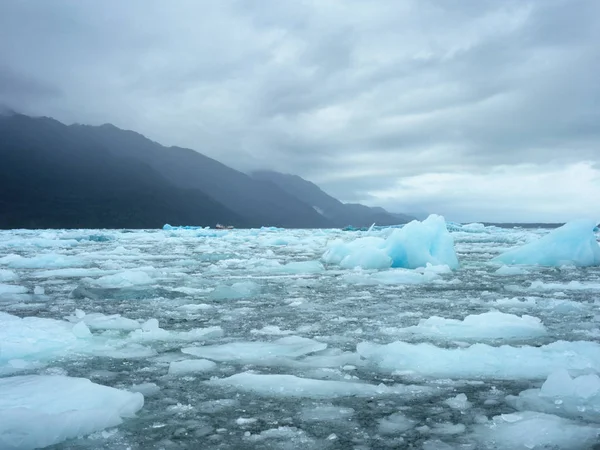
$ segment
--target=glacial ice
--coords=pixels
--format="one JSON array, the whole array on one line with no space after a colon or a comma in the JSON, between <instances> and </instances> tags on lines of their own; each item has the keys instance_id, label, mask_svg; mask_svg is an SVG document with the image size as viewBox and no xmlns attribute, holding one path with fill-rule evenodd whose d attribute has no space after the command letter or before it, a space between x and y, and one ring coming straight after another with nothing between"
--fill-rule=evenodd
<instances>
[{"instance_id":1,"label":"glacial ice","mask_svg":"<svg viewBox=\"0 0 600 450\"><path fill-rule=\"evenodd\" d=\"M547 229L506 228L446 224L461 263L458 269L433 250L435 238L420 226L402 247L426 256L420 268L392 267L393 240L404 227L374 227L369 231L261 229L220 231L188 228L172 230L104 230L0 231L0 284L15 292L0 295L0 381L15 375L79 377L148 397L140 416L100 432L76 431L85 437L58 444L57 448L145 448L155 446L250 448L413 448L417 449L588 448L600 443L598 393L600 370L600 266L580 268L571 263L558 268L489 263L499 252L549 235ZM48 430L35 424L27 428L43 437ZM62 412L56 430L70 426ZM88 411L76 418L102 419ZM72 398L56 393L62 403Z\"/></svg>"},{"instance_id":2,"label":"glacial ice","mask_svg":"<svg viewBox=\"0 0 600 450\"><path fill-rule=\"evenodd\" d=\"M600 430L597 426L582 424L553 415L529 411L517 412L519 413L504 414L496 416L488 423L475 426L473 434L480 444L482 449L497 450L524 450L552 448L558 450L576 450L591 449L593 444L597 442Z\"/></svg>"},{"instance_id":3,"label":"glacial ice","mask_svg":"<svg viewBox=\"0 0 600 450\"><path fill-rule=\"evenodd\" d=\"M169 375L178 375L192 373L197 373L208 372L214 370L217 366L215 362L204 359L187 359L185 360L175 361L171 362L168 371Z\"/></svg>"},{"instance_id":4,"label":"glacial ice","mask_svg":"<svg viewBox=\"0 0 600 450\"><path fill-rule=\"evenodd\" d=\"M579 220L568 223L537 240L511 250L496 257L493 261L505 264L512 264L554 266L572 265L579 266L595 266L600 265L600 247L594 235L595 222L591 220Z\"/></svg>"},{"instance_id":5,"label":"glacial ice","mask_svg":"<svg viewBox=\"0 0 600 450\"><path fill-rule=\"evenodd\" d=\"M572 378L566 369L561 369L550 374L540 389L530 389L523 391L517 396L508 396L506 401L516 409L523 411L536 411L560 416L573 419L583 419L590 422L600 423L600 377L596 374L587 374Z\"/></svg>"},{"instance_id":6,"label":"glacial ice","mask_svg":"<svg viewBox=\"0 0 600 450\"><path fill-rule=\"evenodd\" d=\"M209 385L220 386L229 386L240 390L253 392L263 396L278 397L327 398L346 397L350 396L359 397L371 397L395 395L401 395L410 398L425 395L431 395L434 389L423 386L409 385L395 385L389 386L381 384L377 385L366 383L347 381L326 380L302 378L292 375L266 374L260 374L249 372L241 372L226 378L214 378L208 381Z\"/></svg>"},{"instance_id":7,"label":"glacial ice","mask_svg":"<svg viewBox=\"0 0 600 450\"><path fill-rule=\"evenodd\" d=\"M321 351L327 348L327 344L310 339L297 336L287 336L271 342L256 341L250 342L234 342L227 344L183 348L182 352L188 354L221 362L237 362L245 364L259 364L267 362L277 358L295 358L312 353Z\"/></svg>"},{"instance_id":8,"label":"glacial ice","mask_svg":"<svg viewBox=\"0 0 600 450\"><path fill-rule=\"evenodd\" d=\"M398 341L385 345L364 342L357 345L357 352L368 361L384 372L397 373L427 378L528 380L543 379L556 370L565 368L578 373L591 370L600 373L600 344L588 341L577 341L573 342L559 341L538 347L528 346L516 347L505 345L495 347L478 343L465 348L446 349L425 343L413 344Z\"/></svg>"},{"instance_id":9,"label":"glacial ice","mask_svg":"<svg viewBox=\"0 0 600 450\"><path fill-rule=\"evenodd\" d=\"M520 316L494 311L476 315L469 315L462 320L449 319L433 316L427 319L420 319L418 325L399 329L397 333L414 334L426 337L437 338L472 340L500 339L505 341L541 337L547 334L546 329L538 318L526 315Z\"/></svg>"},{"instance_id":10,"label":"glacial ice","mask_svg":"<svg viewBox=\"0 0 600 450\"><path fill-rule=\"evenodd\" d=\"M0 379L0 448L4 450L16 450L40 448L59 443L65 440L88 434L121 424L124 418L131 417L144 406L143 394L124 391L96 384L87 379L62 376L27 375L4 378Z\"/></svg>"},{"instance_id":11,"label":"glacial ice","mask_svg":"<svg viewBox=\"0 0 600 450\"><path fill-rule=\"evenodd\" d=\"M414 269L428 265L446 265L453 269L457 269L459 265L454 246L453 238L447 230L444 218L436 215L432 215L422 222L413 221L400 228L393 229L391 234L386 239L372 236L360 238L347 243L339 240L331 242L328 249L322 256L323 261L329 264L337 264L346 269L358 267L365 269L401 268Z\"/></svg>"}]
</instances>

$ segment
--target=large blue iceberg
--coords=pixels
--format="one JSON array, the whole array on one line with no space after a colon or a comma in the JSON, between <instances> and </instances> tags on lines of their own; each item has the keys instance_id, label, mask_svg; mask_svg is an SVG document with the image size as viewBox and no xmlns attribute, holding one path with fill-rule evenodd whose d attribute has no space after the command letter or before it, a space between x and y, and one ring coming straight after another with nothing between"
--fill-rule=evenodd
<instances>
[{"instance_id":1,"label":"large blue iceberg","mask_svg":"<svg viewBox=\"0 0 600 450\"><path fill-rule=\"evenodd\" d=\"M446 222L442 216L430 215L424 222L413 221L398 229L394 229L387 239L371 236L357 239L350 242L346 242L339 240L332 242L322 258L327 263L339 265L344 268L382 269L391 268L401 268L414 269L430 265L446 265L453 269L458 268L459 264L455 251L453 239L446 227Z\"/></svg>"},{"instance_id":2,"label":"large blue iceberg","mask_svg":"<svg viewBox=\"0 0 600 450\"><path fill-rule=\"evenodd\" d=\"M570 265L581 266L593 266L600 265L600 247L593 231L597 224L591 220L576 220L568 223L536 241L508 251L493 259L493 262L508 264L554 266Z\"/></svg>"}]
</instances>

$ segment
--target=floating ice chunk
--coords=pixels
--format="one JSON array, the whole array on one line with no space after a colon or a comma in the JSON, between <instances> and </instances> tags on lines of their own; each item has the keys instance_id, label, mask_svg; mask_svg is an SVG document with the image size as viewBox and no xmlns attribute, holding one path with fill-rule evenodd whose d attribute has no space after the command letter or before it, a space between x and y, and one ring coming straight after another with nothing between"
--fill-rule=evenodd
<instances>
[{"instance_id":1,"label":"floating ice chunk","mask_svg":"<svg viewBox=\"0 0 600 450\"><path fill-rule=\"evenodd\" d=\"M0 269L0 282L6 282L17 281L19 278L15 272L11 270L5 269Z\"/></svg>"},{"instance_id":2,"label":"floating ice chunk","mask_svg":"<svg viewBox=\"0 0 600 450\"><path fill-rule=\"evenodd\" d=\"M352 408L341 407L328 404L330 405L317 405L313 407L305 407L301 410L300 415L301 420L308 422L324 422L331 421L350 420L356 411Z\"/></svg>"},{"instance_id":3,"label":"floating ice chunk","mask_svg":"<svg viewBox=\"0 0 600 450\"><path fill-rule=\"evenodd\" d=\"M493 261L506 264L520 264L550 266L572 265L579 266L591 266L600 265L600 247L596 241L594 233L595 222L591 220L578 220L566 224L538 240L504 253L493 259Z\"/></svg>"},{"instance_id":4,"label":"floating ice chunk","mask_svg":"<svg viewBox=\"0 0 600 450\"><path fill-rule=\"evenodd\" d=\"M4 378L0 379L0 445L3 450L29 449L45 447L79 436L88 434L121 424L124 418L133 416L144 404L144 395L120 390L96 384L87 379L62 376L47 376L32 375Z\"/></svg>"},{"instance_id":5,"label":"floating ice chunk","mask_svg":"<svg viewBox=\"0 0 600 450\"><path fill-rule=\"evenodd\" d=\"M178 375L190 373L197 373L206 372L214 370L217 366L215 362L204 359L189 359L187 360L175 361L171 362L168 371L169 375Z\"/></svg>"},{"instance_id":6,"label":"floating ice chunk","mask_svg":"<svg viewBox=\"0 0 600 450\"><path fill-rule=\"evenodd\" d=\"M257 283L250 281L245 282L237 282L230 286L225 285L217 286L210 294L210 298L217 300L246 298L254 296L260 293L260 287Z\"/></svg>"},{"instance_id":7,"label":"floating ice chunk","mask_svg":"<svg viewBox=\"0 0 600 450\"><path fill-rule=\"evenodd\" d=\"M600 423L600 377L595 374L582 375L573 379L566 370L562 369L552 373L544 383L540 389L530 389L522 392L517 396L507 396L507 403L519 410L532 410L574 419L583 419L588 421Z\"/></svg>"},{"instance_id":8,"label":"floating ice chunk","mask_svg":"<svg viewBox=\"0 0 600 450\"><path fill-rule=\"evenodd\" d=\"M366 247L352 252L343 258L339 264L342 268L349 269L358 268L356 267L367 269L383 269L391 267L393 261L390 256L386 253L384 249L378 248Z\"/></svg>"},{"instance_id":9,"label":"floating ice chunk","mask_svg":"<svg viewBox=\"0 0 600 450\"><path fill-rule=\"evenodd\" d=\"M263 396L282 397L323 398L331 398L352 396L361 397L367 397L393 395L417 396L430 394L433 390L432 388L410 385L401 385L387 386L382 384L378 385L365 383L303 378L291 375L267 374L259 374L248 372L243 372L224 378L211 379L207 383L214 385L230 386L240 390L252 392Z\"/></svg>"},{"instance_id":10,"label":"floating ice chunk","mask_svg":"<svg viewBox=\"0 0 600 450\"><path fill-rule=\"evenodd\" d=\"M506 450L525 450L550 448L560 450L588 449L597 441L600 432L597 426L582 425L570 420L553 415L529 411L525 411L517 413L495 416L489 424L475 425L473 435L482 445L483 449Z\"/></svg>"},{"instance_id":11,"label":"floating ice chunk","mask_svg":"<svg viewBox=\"0 0 600 450\"><path fill-rule=\"evenodd\" d=\"M260 442L266 440L273 440L278 441L277 448L288 449L298 448L307 449L317 449L321 447L314 438L311 437L304 431L295 427L283 426L282 427L274 428L262 431L258 434L246 434L244 439L255 442Z\"/></svg>"},{"instance_id":12,"label":"floating ice chunk","mask_svg":"<svg viewBox=\"0 0 600 450\"><path fill-rule=\"evenodd\" d=\"M545 283L541 281L535 281L531 283L529 290L554 291L561 291L565 290L569 291L573 290L577 291L594 290L600 290L600 283L583 283L579 281L572 281L566 284L560 283Z\"/></svg>"},{"instance_id":13,"label":"floating ice chunk","mask_svg":"<svg viewBox=\"0 0 600 450\"><path fill-rule=\"evenodd\" d=\"M106 288L124 288L136 286L153 284L154 280L145 272L140 270L129 270L110 275L106 275L95 280L91 283L95 286Z\"/></svg>"},{"instance_id":14,"label":"floating ice chunk","mask_svg":"<svg viewBox=\"0 0 600 450\"><path fill-rule=\"evenodd\" d=\"M187 304L177 307L177 310L180 311L189 312L193 313L201 311L213 309L214 307L213 305L205 304L206 303L202 303L200 304Z\"/></svg>"},{"instance_id":15,"label":"floating ice chunk","mask_svg":"<svg viewBox=\"0 0 600 450\"><path fill-rule=\"evenodd\" d=\"M390 435L403 433L411 429L416 425L416 421L412 420L401 413L396 413L379 420L379 425L378 429L381 434Z\"/></svg>"},{"instance_id":16,"label":"floating ice chunk","mask_svg":"<svg viewBox=\"0 0 600 450\"><path fill-rule=\"evenodd\" d=\"M34 294L37 295L43 295L45 294L45 290L44 287L40 286L36 286L34 289Z\"/></svg>"},{"instance_id":17,"label":"floating ice chunk","mask_svg":"<svg viewBox=\"0 0 600 450\"><path fill-rule=\"evenodd\" d=\"M462 393L452 398L447 399L444 403L446 403L450 408L460 410L464 410L468 409L473 405L468 400L466 394Z\"/></svg>"},{"instance_id":18,"label":"floating ice chunk","mask_svg":"<svg viewBox=\"0 0 600 450\"><path fill-rule=\"evenodd\" d=\"M511 266L503 265L493 273L500 276L505 276L524 275L529 273L529 272L521 267L515 266Z\"/></svg>"},{"instance_id":19,"label":"floating ice chunk","mask_svg":"<svg viewBox=\"0 0 600 450\"><path fill-rule=\"evenodd\" d=\"M0 284L0 295L17 294L22 294L27 293L27 288L23 286L15 285L4 284Z\"/></svg>"},{"instance_id":20,"label":"floating ice chunk","mask_svg":"<svg viewBox=\"0 0 600 450\"><path fill-rule=\"evenodd\" d=\"M381 269L391 267L413 269L426 266L428 263L432 265L446 265L455 270L459 265L454 246L453 238L448 231L443 217L431 214L424 222L413 221L400 228L393 230L391 234L386 240L376 237L370 237L360 238L348 243L341 241L332 242L322 258L326 263L337 264L345 268Z\"/></svg>"},{"instance_id":21,"label":"floating ice chunk","mask_svg":"<svg viewBox=\"0 0 600 450\"><path fill-rule=\"evenodd\" d=\"M297 358L307 354L321 351L327 348L327 344L310 339L297 336L288 336L272 342L262 342L258 341L250 342L236 342L225 344L183 348L182 352L196 356L222 362L239 362L247 364L259 364L277 358Z\"/></svg>"},{"instance_id":22,"label":"floating ice chunk","mask_svg":"<svg viewBox=\"0 0 600 450\"><path fill-rule=\"evenodd\" d=\"M154 354L153 350L142 346L129 344L126 340L110 340L91 335L87 326L82 322L75 324L60 320L32 317L23 318L0 312L0 367L8 361L14 359L39 360L49 360L56 357L73 356L79 354L87 354L120 358L127 358L146 357Z\"/></svg>"},{"instance_id":23,"label":"floating ice chunk","mask_svg":"<svg viewBox=\"0 0 600 450\"><path fill-rule=\"evenodd\" d=\"M381 370L387 372L396 372L423 377L462 379L487 378L498 379L543 379L556 370L564 368L577 372L593 370L600 373L600 344L594 342L582 341L569 342L561 341L538 347L527 346L515 347L504 345L496 348L485 344L475 344L465 348L447 349L424 343L414 344L397 341L386 345L381 345L365 342L357 345L357 352Z\"/></svg>"},{"instance_id":24,"label":"floating ice chunk","mask_svg":"<svg viewBox=\"0 0 600 450\"><path fill-rule=\"evenodd\" d=\"M81 320L92 330L117 330L130 331L142 328L141 327L140 323L135 320L123 317L119 314L110 315L106 315L99 313L92 313L84 315L80 318L73 316L66 318L72 322L75 322Z\"/></svg>"},{"instance_id":25,"label":"floating ice chunk","mask_svg":"<svg viewBox=\"0 0 600 450\"><path fill-rule=\"evenodd\" d=\"M12 268L29 269L62 268L84 266L88 265L89 263L82 259L76 257L58 254L50 253L27 258L15 254L11 254L0 258L0 265L5 265Z\"/></svg>"},{"instance_id":26,"label":"floating ice chunk","mask_svg":"<svg viewBox=\"0 0 600 450\"><path fill-rule=\"evenodd\" d=\"M459 264L455 251L453 238L447 230L444 217L436 215L430 215L424 222L413 221L399 229L395 229L386 241L386 251L393 261L392 267L414 268L425 267L428 262L434 265L446 265L453 269L458 268Z\"/></svg>"},{"instance_id":27,"label":"floating ice chunk","mask_svg":"<svg viewBox=\"0 0 600 450\"><path fill-rule=\"evenodd\" d=\"M137 329L130 333L129 339L135 341L144 341L148 342L157 341L199 341L213 339L224 336L223 329L219 326L192 329L188 331L171 331L159 328L157 319L150 319L142 325L142 329Z\"/></svg>"},{"instance_id":28,"label":"floating ice chunk","mask_svg":"<svg viewBox=\"0 0 600 450\"><path fill-rule=\"evenodd\" d=\"M36 272L31 275L35 278L68 278L91 277L103 275L111 275L117 271L111 270L106 270L95 268L66 268L64 269L60 269L44 270Z\"/></svg>"},{"instance_id":29,"label":"floating ice chunk","mask_svg":"<svg viewBox=\"0 0 600 450\"><path fill-rule=\"evenodd\" d=\"M266 326L261 329L255 329L251 330L251 333L255 334L270 335L288 335L293 334L293 330L281 330L278 326L274 326L270 325Z\"/></svg>"},{"instance_id":30,"label":"floating ice chunk","mask_svg":"<svg viewBox=\"0 0 600 450\"><path fill-rule=\"evenodd\" d=\"M160 391L160 387L154 383L148 382L149 383L144 383L133 385L128 390L132 392L137 392L141 393L145 397L157 395Z\"/></svg>"},{"instance_id":31,"label":"floating ice chunk","mask_svg":"<svg viewBox=\"0 0 600 450\"><path fill-rule=\"evenodd\" d=\"M462 320L448 319L435 316L420 321L418 325L400 329L400 333L416 334L434 338L438 337L450 339L501 339L505 340L538 337L546 335L546 329L538 318L526 315L520 316L498 312L489 312L476 315L469 315Z\"/></svg>"},{"instance_id":32,"label":"floating ice chunk","mask_svg":"<svg viewBox=\"0 0 600 450\"><path fill-rule=\"evenodd\" d=\"M51 319L31 317L23 318L0 312L0 365L7 360L18 358L45 359L82 348L87 344L79 339L73 332L73 325L67 322Z\"/></svg>"}]
</instances>

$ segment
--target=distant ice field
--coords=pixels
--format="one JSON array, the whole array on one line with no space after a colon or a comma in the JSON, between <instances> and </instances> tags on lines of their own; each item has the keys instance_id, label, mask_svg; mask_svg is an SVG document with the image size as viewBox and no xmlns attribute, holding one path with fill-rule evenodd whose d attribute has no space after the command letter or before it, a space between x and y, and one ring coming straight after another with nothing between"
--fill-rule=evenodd
<instances>
[{"instance_id":1,"label":"distant ice field","mask_svg":"<svg viewBox=\"0 0 600 450\"><path fill-rule=\"evenodd\" d=\"M223 230L165 226L164 230L0 230L0 449L7 449L330 449L593 449L600 445L600 250L592 221L577 221L557 230L488 227L447 223L439 215L397 228L374 228L368 231L259 229Z\"/></svg>"}]
</instances>

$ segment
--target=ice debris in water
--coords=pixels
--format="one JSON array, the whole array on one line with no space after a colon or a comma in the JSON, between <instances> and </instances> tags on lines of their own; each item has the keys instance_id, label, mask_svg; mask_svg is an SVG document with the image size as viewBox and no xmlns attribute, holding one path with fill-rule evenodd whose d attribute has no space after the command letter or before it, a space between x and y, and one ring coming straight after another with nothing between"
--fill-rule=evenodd
<instances>
[{"instance_id":1,"label":"ice debris in water","mask_svg":"<svg viewBox=\"0 0 600 450\"><path fill-rule=\"evenodd\" d=\"M577 419L582 418L587 421L600 423L600 377L595 374L587 374L572 378L566 370L562 369L550 374L540 389L531 389L523 391L517 396L507 396L507 402L518 410L528 410L554 414L568 418Z\"/></svg>"},{"instance_id":2,"label":"ice debris in water","mask_svg":"<svg viewBox=\"0 0 600 450\"><path fill-rule=\"evenodd\" d=\"M215 362L204 359L198 359L194 360L188 359L187 360L175 361L171 362L168 371L169 375L179 375L191 373L195 373L208 372L214 370L217 366Z\"/></svg>"},{"instance_id":3,"label":"ice debris in water","mask_svg":"<svg viewBox=\"0 0 600 450\"><path fill-rule=\"evenodd\" d=\"M224 285L217 286L210 294L211 298L216 300L239 299L251 297L260 293L260 286L256 283L252 281L247 281L245 282L240 282L234 283L230 286Z\"/></svg>"},{"instance_id":4,"label":"ice debris in water","mask_svg":"<svg viewBox=\"0 0 600 450\"><path fill-rule=\"evenodd\" d=\"M145 272L140 270L130 270L110 275L106 275L95 280L91 284L95 286L106 288L121 288L151 284L155 281Z\"/></svg>"},{"instance_id":5,"label":"ice debris in water","mask_svg":"<svg viewBox=\"0 0 600 450\"><path fill-rule=\"evenodd\" d=\"M408 397L430 395L435 389L421 386L407 385L399 385L387 386L383 384L378 385L359 382L313 379L303 378L292 375L266 374L258 374L250 372L243 372L224 378L215 378L206 382L211 385L229 386L243 391L247 391L266 396L275 397L331 398L352 396L359 397L367 397L397 395L404 395Z\"/></svg>"},{"instance_id":6,"label":"ice debris in water","mask_svg":"<svg viewBox=\"0 0 600 450\"><path fill-rule=\"evenodd\" d=\"M527 315L519 316L495 311L476 315L469 315L462 320L448 319L435 316L420 320L418 325L399 329L397 333L407 333L436 338L461 339L471 340L490 339L516 340L545 336L546 330L540 319Z\"/></svg>"},{"instance_id":7,"label":"ice debris in water","mask_svg":"<svg viewBox=\"0 0 600 450\"><path fill-rule=\"evenodd\" d=\"M124 391L96 384L87 379L58 376L29 375L4 378L0 378L0 448L4 450L31 449L49 446L77 436L85 435L121 424L124 418L131 417L144 406L143 394Z\"/></svg>"},{"instance_id":8,"label":"ice debris in water","mask_svg":"<svg viewBox=\"0 0 600 450\"><path fill-rule=\"evenodd\" d=\"M386 345L364 342L357 345L358 353L384 372L398 372L421 377L434 378L471 379L484 378L514 380L519 379L543 379L553 371L565 367L575 371L590 370L600 373L600 344L587 341L578 341L574 342L558 341L538 347L530 346L515 347L506 345L495 347L478 343L465 348L447 349L424 343L413 344L397 341Z\"/></svg>"},{"instance_id":9,"label":"ice debris in water","mask_svg":"<svg viewBox=\"0 0 600 450\"><path fill-rule=\"evenodd\" d=\"M537 240L497 256L493 261L505 264L516 264L550 266L558 267L563 265L590 266L600 265L600 247L594 235L595 222L591 220L579 220L568 223Z\"/></svg>"},{"instance_id":10,"label":"ice debris in water","mask_svg":"<svg viewBox=\"0 0 600 450\"><path fill-rule=\"evenodd\" d=\"M482 449L499 450L511 450L552 449L561 450L590 449L597 441L600 431L597 426L586 425L553 415L530 411L521 412L496 416L488 423L474 426L473 436L480 442Z\"/></svg>"},{"instance_id":11,"label":"ice debris in water","mask_svg":"<svg viewBox=\"0 0 600 450\"><path fill-rule=\"evenodd\" d=\"M238 362L246 364L263 363L276 358L295 358L312 353L321 351L327 349L327 344L310 339L297 336L289 336L270 342L263 342L259 341L249 342L234 342L226 344L183 348L182 352L188 354L221 362Z\"/></svg>"},{"instance_id":12,"label":"ice debris in water","mask_svg":"<svg viewBox=\"0 0 600 450\"><path fill-rule=\"evenodd\" d=\"M425 267L428 263L434 265L446 265L455 270L459 265L454 246L454 240L448 231L443 217L431 214L424 222L413 221L398 229L394 229L387 239L376 237L363 237L350 242L338 241L333 241L322 257L323 261L330 264L337 264L344 268L352 268L359 267L365 269L404 268L411 269Z\"/></svg>"}]
</instances>

